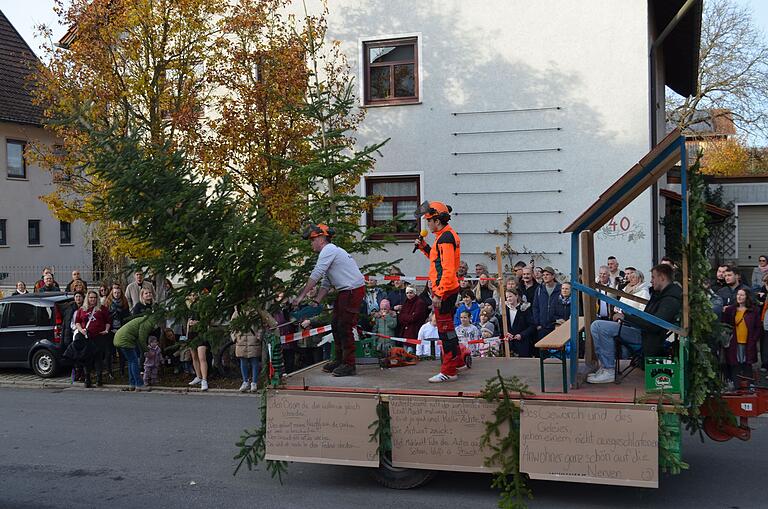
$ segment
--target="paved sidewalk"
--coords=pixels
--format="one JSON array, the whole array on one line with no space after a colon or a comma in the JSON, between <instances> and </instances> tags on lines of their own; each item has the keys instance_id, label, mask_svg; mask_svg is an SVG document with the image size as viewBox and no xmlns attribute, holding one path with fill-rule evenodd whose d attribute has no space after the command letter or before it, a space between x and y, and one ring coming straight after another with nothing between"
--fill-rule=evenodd
<instances>
[{"instance_id":1,"label":"paved sidewalk","mask_svg":"<svg viewBox=\"0 0 768 509\"><path fill-rule=\"evenodd\" d=\"M47 379L38 376L26 370L0 369L0 388L6 387L25 388L47 388L70 389L80 389L85 390L84 384L81 382L72 383L69 376L56 377ZM152 386L152 391L158 391L184 393L196 393L205 394L197 387ZM97 388L94 383L93 388L88 390L113 391L121 391L128 385L120 384L107 384ZM206 392L214 394L226 394L241 395L245 396L252 395L251 393L241 393L237 390L231 389L221 389L211 388Z\"/></svg>"}]
</instances>

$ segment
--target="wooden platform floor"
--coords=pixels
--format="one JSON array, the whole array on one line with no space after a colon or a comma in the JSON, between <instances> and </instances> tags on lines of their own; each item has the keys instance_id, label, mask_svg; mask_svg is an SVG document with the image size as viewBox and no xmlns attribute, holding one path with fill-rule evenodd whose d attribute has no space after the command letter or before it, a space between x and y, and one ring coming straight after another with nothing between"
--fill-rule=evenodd
<instances>
[{"instance_id":1,"label":"wooden platform floor","mask_svg":"<svg viewBox=\"0 0 768 509\"><path fill-rule=\"evenodd\" d=\"M562 373L561 362L554 360L547 361L545 368L546 393L541 392L540 381L539 360L534 358L475 358L471 369L460 370L459 380L437 384L429 383L427 379L439 371L439 361L421 361L417 365L399 368L383 369L375 365L357 365L357 376L345 377L334 377L322 371L322 363L291 374L287 378L285 389L339 392L476 397L485 385L486 380L496 375L498 369L505 377L516 376L535 394L530 398L551 400L632 403L644 395L644 373L640 370L635 370L620 384L603 384L595 385L583 383L576 389L570 388L567 394L562 393Z\"/></svg>"}]
</instances>

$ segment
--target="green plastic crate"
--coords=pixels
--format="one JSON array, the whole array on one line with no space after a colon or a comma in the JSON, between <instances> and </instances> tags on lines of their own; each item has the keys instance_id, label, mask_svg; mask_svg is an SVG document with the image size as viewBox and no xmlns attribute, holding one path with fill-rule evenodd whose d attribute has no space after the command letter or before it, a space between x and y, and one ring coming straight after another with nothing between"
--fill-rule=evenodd
<instances>
[{"instance_id":1,"label":"green plastic crate","mask_svg":"<svg viewBox=\"0 0 768 509\"><path fill-rule=\"evenodd\" d=\"M683 371L676 360L672 360L666 357L649 357L645 359L645 385L646 391L653 392L663 391L669 393L681 394L683 386Z\"/></svg>"},{"instance_id":2,"label":"green plastic crate","mask_svg":"<svg viewBox=\"0 0 768 509\"><path fill-rule=\"evenodd\" d=\"M380 357L377 338L373 337L369 337L355 342L355 357L358 359L371 358L376 358ZM335 360L335 349L331 348L331 360Z\"/></svg>"}]
</instances>

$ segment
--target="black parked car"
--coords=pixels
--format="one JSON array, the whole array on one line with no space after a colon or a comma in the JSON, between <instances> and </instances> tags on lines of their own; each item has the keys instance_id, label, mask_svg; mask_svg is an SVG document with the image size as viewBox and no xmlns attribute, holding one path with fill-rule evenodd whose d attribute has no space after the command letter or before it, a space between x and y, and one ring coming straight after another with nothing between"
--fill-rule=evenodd
<instances>
[{"instance_id":1,"label":"black parked car","mask_svg":"<svg viewBox=\"0 0 768 509\"><path fill-rule=\"evenodd\" d=\"M0 367L29 367L39 376L49 378L55 376L62 365L69 364L62 356L67 344L65 320L72 318L66 310L66 305L73 301L72 294L57 293L47 293L18 295L0 299Z\"/></svg>"}]
</instances>

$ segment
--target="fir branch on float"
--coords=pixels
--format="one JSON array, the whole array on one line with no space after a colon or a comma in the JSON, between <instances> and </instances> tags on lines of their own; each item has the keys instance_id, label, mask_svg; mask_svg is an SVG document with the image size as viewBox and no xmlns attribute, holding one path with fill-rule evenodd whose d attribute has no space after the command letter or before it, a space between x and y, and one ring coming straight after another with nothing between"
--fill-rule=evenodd
<instances>
[{"instance_id":1,"label":"fir branch on float","mask_svg":"<svg viewBox=\"0 0 768 509\"><path fill-rule=\"evenodd\" d=\"M707 226L708 214L705 208L706 200L706 184L700 171L701 153L699 153L695 163L688 168L689 204L689 242L682 250L688 258L690 276L689 287L689 307L690 311L689 328L689 387L687 395L688 412L683 415L683 421L690 433L699 433L703 441L703 419L700 408L706 403L722 410L725 406L722 401L722 382L718 363L712 348L717 348L715 339L718 325L717 315L713 311L709 293L711 267L706 254L706 247L709 236L709 230ZM724 412L721 419L733 419Z\"/></svg>"},{"instance_id":2,"label":"fir branch on float","mask_svg":"<svg viewBox=\"0 0 768 509\"><path fill-rule=\"evenodd\" d=\"M525 475L519 469L520 447L520 410L511 397L516 394L520 399L532 393L528 387L516 377L506 378L497 370L496 377L487 380L485 386L481 392L481 398L490 403L496 403L497 407L493 414L494 420L486 422L486 430L481 438L480 445L481 449L490 449L491 453L484 461L485 466L499 469L492 482L491 487L501 490L498 507L502 509L521 509L526 507L525 499L533 499L532 491L526 486Z\"/></svg>"}]
</instances>

